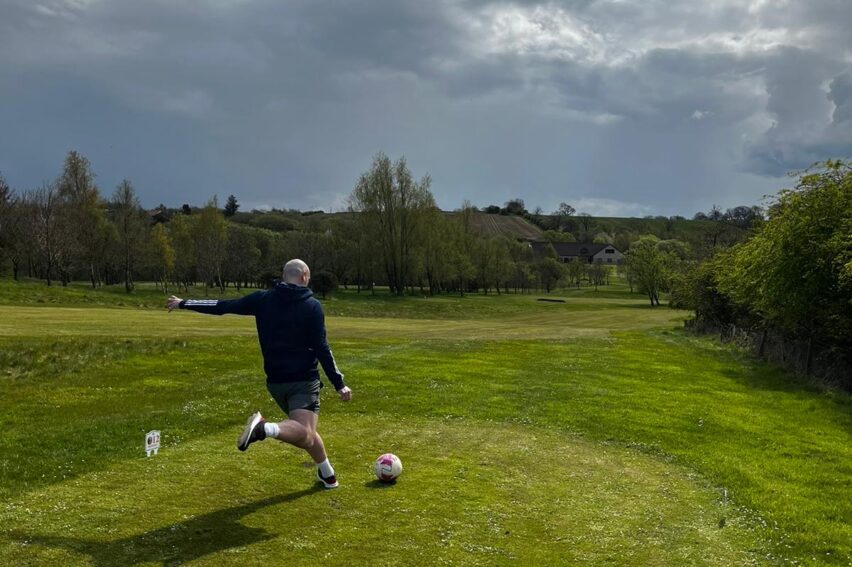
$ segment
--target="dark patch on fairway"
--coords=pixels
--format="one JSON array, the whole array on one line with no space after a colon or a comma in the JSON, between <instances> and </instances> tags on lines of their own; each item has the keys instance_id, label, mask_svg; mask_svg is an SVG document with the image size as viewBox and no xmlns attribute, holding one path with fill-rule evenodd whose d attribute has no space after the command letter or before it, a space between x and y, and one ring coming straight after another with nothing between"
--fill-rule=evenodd
<instances>
[{"instance_id":1,"label":"dark patch on fairway","mask_svg":"<svg viewBox=\"0 0 852 567\"><path fill-rule=\"evenodd\" d=\"M562 303L566 303L566 301L562 299L544 298L537 298L537 301L543 302Z\"/></svg>"},{"instance_id":2,"label":"dark patch on fairway","mask_svg":"<svg viewBox=\"0 0 852 567\"><path fill-rule=\"evenodd\" d=\"M240 519L263 508L289 502L322 491L319 485L309 489L259 500L246 504L212 512L135 536L112 541L103 541L56 536L30 535L13 531L10 536L24 543L64 549L90 556L94 566L132 565L143 563L160 563L166 565L177 565L231 548L242 547L272 539L276 536L261 528L248 527L241 523Z\"/></svg>"}]
</instances>

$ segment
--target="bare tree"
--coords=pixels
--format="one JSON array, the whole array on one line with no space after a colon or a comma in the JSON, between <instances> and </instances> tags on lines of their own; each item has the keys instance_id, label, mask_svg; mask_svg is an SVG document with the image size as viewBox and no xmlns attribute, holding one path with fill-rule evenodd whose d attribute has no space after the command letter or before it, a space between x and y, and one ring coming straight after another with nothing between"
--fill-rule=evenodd
<instances>
[{"instance_id":1,"label":"bare tree","mask_svg":"<svg viewBox=\"0 0 852 567\"><path fill-rule=\"evenodd\" d=\"M52 285L53 275L58 257L61 253L60 246L60 206L61 200L55 183L43 183L42 187L32 192L30 196L33 216L31 220L33 229L32 233L40 258L44 277L48 286Z\"/></svg>"},{"instance_id":2,"label":"bare tree","mask_svg":"<svg viewBox=\"0 0 852 567\"><path fill-rule=\"evenodd\" d=\"M112 211L113 221L117 229L120 247L123 277L126 292L130 293L133 289L133 272L137 258L140 252L141 245L145 238L146 218L130 181L125 179L117 186L112 199Z\"/></svg>"}]
</instances>

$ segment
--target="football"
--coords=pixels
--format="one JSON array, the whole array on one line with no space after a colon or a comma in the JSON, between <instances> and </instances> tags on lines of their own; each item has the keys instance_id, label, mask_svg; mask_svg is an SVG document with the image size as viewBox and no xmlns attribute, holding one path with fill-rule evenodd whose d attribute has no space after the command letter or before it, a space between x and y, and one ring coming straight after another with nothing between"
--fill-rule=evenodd
<instances>
[{"instance_id":1,"label":"football","mask_svg":"<svg viewBox=\"0 0 852 567\"><path fill-rule=\"evenodd\" d=\"M387 453L378 457L374 464L374 471L378 480L382 482L393 482L401 475L403 468L401 461L395 454Z\"/></svg>"}]
</instances>

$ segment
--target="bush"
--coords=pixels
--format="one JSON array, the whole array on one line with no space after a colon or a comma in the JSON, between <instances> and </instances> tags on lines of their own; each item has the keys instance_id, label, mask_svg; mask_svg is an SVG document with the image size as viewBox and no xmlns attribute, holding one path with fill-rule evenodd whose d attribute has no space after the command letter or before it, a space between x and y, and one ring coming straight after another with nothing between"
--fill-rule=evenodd
<instances>
[{"instance_id":1,"label":"bush","mask_svg":"<svg viewBox=\"0 0 852 567\"><path fill-rule=\"evenodd\" d=\"M326 271L321 271L311 276L310 285L314 292L320 293L323 299L325 299L327 293L331 293L337 289L338 283L334 274Z\"/></svg>"}]
</instances>

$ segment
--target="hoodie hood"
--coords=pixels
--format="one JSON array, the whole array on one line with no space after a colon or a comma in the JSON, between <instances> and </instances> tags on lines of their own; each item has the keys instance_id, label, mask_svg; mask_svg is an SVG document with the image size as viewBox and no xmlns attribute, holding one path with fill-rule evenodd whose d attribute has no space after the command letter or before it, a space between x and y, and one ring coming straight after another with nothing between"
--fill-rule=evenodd
<instances>
[{"instance_id":1,"label":"hoodie hood","mask_svg":"<svg viewBox=\"0 0 852 567\"><path fill-rule=\"evenodd\" d=\"M298 302L306 300L314 296L310 288L284 282L278 282L274 288L275 293L284 298L286 302Z\"/></svg>"}]
</instances>

